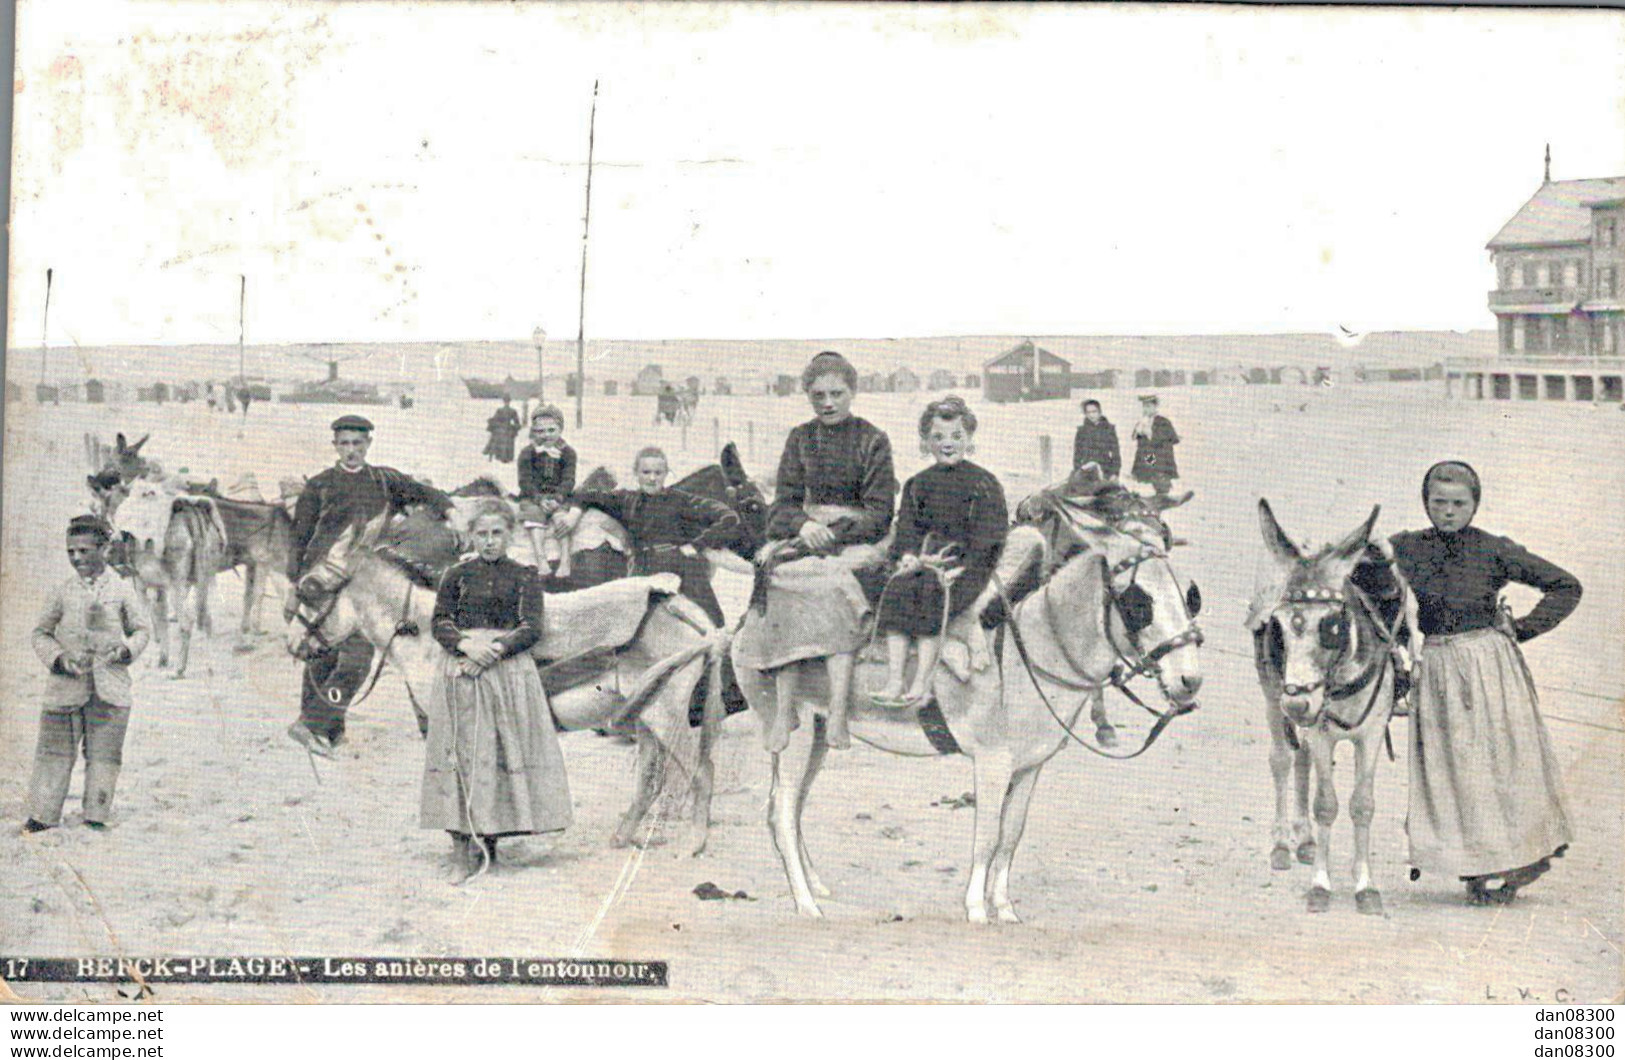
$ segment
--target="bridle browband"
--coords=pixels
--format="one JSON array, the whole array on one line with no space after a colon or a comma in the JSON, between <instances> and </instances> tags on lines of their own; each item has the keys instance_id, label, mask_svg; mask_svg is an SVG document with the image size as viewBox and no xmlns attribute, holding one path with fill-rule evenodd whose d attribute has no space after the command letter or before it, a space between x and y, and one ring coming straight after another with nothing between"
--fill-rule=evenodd
<instances>
[{"instance_id":1,"label":"bridle browband","mask_svg":"<svg viewBox=\"0 0 1625 1060\"><path fill-rule=\"evenodd\" d=\"M1391 647L1395 642L1396 631L1385 627L1375 606L1367 594L1352 582L1345 582L1348 594L1333 588L1314 586L1288 593L1270 613L1270 620L1279 622L1278 610L1289 605L1335 605L1347 631L1331 660L1323 667L1319 680L1307 685L1288 685L1283 678L1282 693L1291 696L1305 696L1322 689L1324 697L1331 700L1346 699L1373 685L1371 693L1358 717L1351 722L1345 722L1334 713L1323 709L1320 716L1345 731L1352 731L1364 723L1369 716L1381 691L1381 675L1393 663L1392 652L1380 650L1373 653L1372 661L1350 680L1333 684L1333 676L1357 649L1355 642L1358 620L1352 609L1357 604L1369 620L1378 639ZM1402 612L1396 619L1396 626L1403 618Z\"/></svg>"}]
</instances>

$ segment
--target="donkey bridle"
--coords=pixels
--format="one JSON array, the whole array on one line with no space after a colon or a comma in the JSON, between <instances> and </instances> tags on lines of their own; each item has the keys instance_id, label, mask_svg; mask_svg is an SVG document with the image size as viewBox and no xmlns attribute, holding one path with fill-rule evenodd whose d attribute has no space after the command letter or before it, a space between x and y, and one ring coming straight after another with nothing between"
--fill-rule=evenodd
<instances>
[{"instance_id":1,"label":"donkey bridle","mask_svg":"<svg viewBox=\"0 0 1625 1060\"><path fill-rule=\"evenodd\" d=\"M1357 719L1347 723L1329 711L1323 711L1321 716L1345 731L1352 731L1364 723L1369 716L1381 691L1380 675L1394 662L1391 649L1374 652L1373 662L1365 667L1351 680L1338 684L1331 683L1331 676L1346 660L1353 649L1355 620L1350 601L1339 590L1315 588L1296 592L1284 597L1275 611L1271 611L1271 620L1280 621L1276 613L1281 605L1337 604L1347 632L1335 655L1324 668L1319 680L1309 685L1288 685L1283 682L1282 691L1289 696L1307 695L1322 687L1326 699L1346 699L1373 685L1371 693ZM1379 640L1392 647L1396 633L1385 627L1375 606L1364 591L1351 582L1346 584L1358 604L1370 620ZM1396 617L1396 624L1403 615Z\"/></svg>"}]
</instances>

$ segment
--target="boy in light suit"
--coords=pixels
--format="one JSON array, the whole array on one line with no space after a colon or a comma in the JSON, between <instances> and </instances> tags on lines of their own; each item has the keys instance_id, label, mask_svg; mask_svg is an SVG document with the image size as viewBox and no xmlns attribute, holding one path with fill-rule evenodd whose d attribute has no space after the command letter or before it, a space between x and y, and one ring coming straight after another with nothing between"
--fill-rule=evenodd
<instances>
[{"instance_id":1,"label":"boy in light suit","mask_svg":"<svg viewBox=\"0 0 1625 1060\"><path fill-rule=\"evenodd\" d=\"M122 760L122 748L132 703L129 665L145 648L151 635L147 609L130 583L107 568L106 553L110 530L95 516L77 516L69 524L66 543L68 558L76 574L54 590L32 634L33 649L50 672L44 694L25 831L34 833L59 825L75 762L82 750L85 761L83 816L85 826L100 830L106 825Z\"/></svg>"}]
</instances>

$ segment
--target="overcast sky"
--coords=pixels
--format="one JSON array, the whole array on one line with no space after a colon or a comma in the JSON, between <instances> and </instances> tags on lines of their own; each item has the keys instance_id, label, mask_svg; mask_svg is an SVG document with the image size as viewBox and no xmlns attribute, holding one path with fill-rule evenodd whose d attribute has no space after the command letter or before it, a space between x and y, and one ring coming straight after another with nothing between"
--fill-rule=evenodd
<instances>
[{"instance_id":1,"label":"overcast sky","mask_svg":"<svg viewBox=\"0 0 1625 1060\"><path fill-rule=\"evenodd\" d=\"M540 323L557 339L575 337L588 112L594 78L600 79L586 327L596 337L798 337L1490 327L1486 241L1540 184L1542 145L1552 142L1556 178L1625 174L1625 16L1618 13L1109 8L451 4L127 4L23 0L19 13L11 325L14 346L39 343L46 267L54 268L51 344L236 341L238 275L248 275L248 341L523 339Z\"/></svg>"}]
</instances>

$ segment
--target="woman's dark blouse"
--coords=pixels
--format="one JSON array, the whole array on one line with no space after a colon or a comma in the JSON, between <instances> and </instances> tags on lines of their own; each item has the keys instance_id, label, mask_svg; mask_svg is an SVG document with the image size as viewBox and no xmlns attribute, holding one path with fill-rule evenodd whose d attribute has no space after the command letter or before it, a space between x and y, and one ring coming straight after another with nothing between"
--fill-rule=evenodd
<instances>
[{"instance_id":1,"label":"woman's dark blouse","mask_svg":"<svg viewBox=\"0 0 1625 1060\"><path fill-rule=\"evenodd\" d=\"M458 645L464 633L476 629L508 631L501 639L504 658L526 652L541 638L544 598L540 576L535 568L521 565L505 557L493 562L477 558L460 563L446 572L438 590L432 625L433 636L449 653L459 655Z\"/></svg>"},{"instance_id":2,"label":"woman's dark blouse","mask_svg":"<svg viewBox=\"0 0 1625 1060\"><path fill-rule=\"evenodd\" d=\"M570 494L575 488L577 461L576 451L566 443L561 443L559 456L555 457L545 452L538 452L535 446L529 445L522 449L518 462L519 492L521 498L529 500L551 497L562 499Z\"/></svg>"},{"instance_id":3,"label":"woman's dark blouse","mask_svg":"<svg viewBox=\"0 0 1625 1060\"><path fill-rule=\"evenodd\" d=\"M573 504L602 511L621 523L631 536L634 548L642 550L660 545L691 546L698 549L721 549L732 544L740 529L741 520L735 512L722 503L675 488L668 488L654 495L637 490L577 491L569 498Z\"/></svg>"},{"instance_id":4,"label":"woman's dark blouse","mask_svg":"<svg viewBox=\"0 0 1625 1060\"><path fill-rule=\"evenodd\" d=\"M1420 629L1424 635L1449 635L1494 626L1500 591L1511 582L1526 585L1542 591L1542 598L1528 614L1514 622L1517 640L1525 641L1551 630L1574 610L1581 597L1581 585L1573 575L1511 541L1470 526L1456 533L1443 533L1436 529L1400 533L1391 538L1397 562L1418 600Z\"/></svg>"},{"instance_id":5,"label":"woman's dark blouse","mask_svg":"<svg viewBox=\"0 0 1625 1060\"><path fill-rule=\"evenodd\" d=\"M968 460L951 465L933 465L911 478L904 488L897 516L897 527L890 553L894 562L906 553L920 554L929 534L932 552L951 542L958 545L965 576L972 578L994 568L1008 528L1008 511L1002 487L991 473Z\"/></svg>"},{"instance_id":6,"label":"woman's dark blouse","mask_svg":"<svg viewBox=\"0 0 1625 1060\"><path fill-rule=\"evenodd\" d=\"M766 536L773 540L795 537L808 519L804 504L842 505L862 510L858 516L839 519L831 527L838 545L873 543L883 538L890 526L898 487L889 440L883 431L854 415L831 427L815 419L795 427L787 438L778 470L775 500L769 511Z\"/></svg>"}]
</instances>

